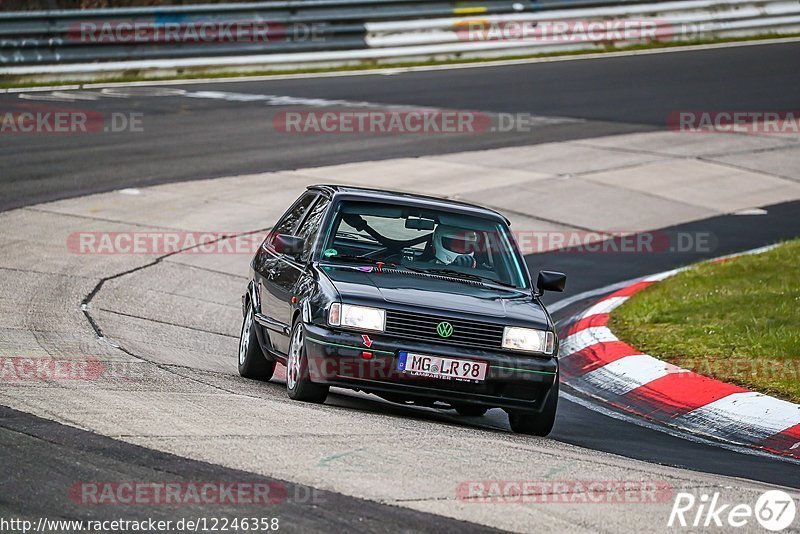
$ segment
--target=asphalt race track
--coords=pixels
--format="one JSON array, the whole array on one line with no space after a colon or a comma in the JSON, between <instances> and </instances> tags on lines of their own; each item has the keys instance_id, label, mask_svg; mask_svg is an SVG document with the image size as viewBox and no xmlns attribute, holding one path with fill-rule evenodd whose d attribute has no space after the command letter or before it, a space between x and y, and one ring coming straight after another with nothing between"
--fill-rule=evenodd
<instances>
[{"instance_id":1,"label":"asphalt race track","mask_svg":"<svg viewBox=\"0 0 800 534\"><path fill-rule=\"evenodd\" d=\"M796 67L800 43L792 43L604 59L569 61L516 66L380 75L194 85L181 85L173 89L374 102L380 104L424 106L502 113L530 113L546 117L571 117L585 122L538 126L531 131L472 135L441 135L432 140L410 136L302 136L277 134L271 126L276 109L258 101L233 101L220 98L137 97L90 100L21 100L15 95L0 95L2 105L12 110L23 104L60 108L143 113L143 131L89 136L47 135L5 135L0 150L4 168L0 177L0 210L78 195L161 183L359 161L423 155L593 137L612 134L664 129L670 111L688 109L790 109L797 104L796 87L800 86L800 73ZM149 88L134 88L127 94L154 94Z\"/></svg>"},{"instance_id":2,"label":"asphalt race track","mask_svg":"<svg viewBox=\"0 0 800 534\"><path fill-rule=\"evenodd\" d=\"M561 142L591 143L593 139L662 132L670 112L686 109L798 109L800 42L602 59L421 72L127 88L0 95L1 109L83 109L104 114L141 112L143 131L73 135L7 135L0 138L0 213L35 228L34 216L94 217L93 223L116 225L107 214L113 212L114 198L100 195L80 204L84 195L173 183L175 193L192 197L188 181L299 169L313 182L309 168L465 153L470 151ZM255 440L223 462L223 446L214 441L238 436L209 432L208 453L203 451L202 421L193 431L202 438L191 452L177 441L163 449L156 440L102 429L91 417L68 419L43 406L37 411L0 407L0 442L3 448L0 514L30 517L175 517L171 508L101 507L77 510L62 491L76 480L252 480L285 484L289 493L319 486L319 502L285 502L276 512L290 531L479 531L493 527L530 531L541 516L500 521L492 512L472 513L413 494L428 465L407 466L397 484L409 483L404 497L388 498L368 483L356 489L334 476L295 472L292 462L280 467L249 468L285 460L283 453L259 454ZM762 483L800 489L797 463L676 435L596 405L565 388L554 432L547 440L525 440L509 434L501 413L492 410L485 418L464 420L432 410L395 406L363 395L333 394L323 415L340 424L364 429L364 439L380 441L393 435L369 418L390 417L387 425L439 440L438 432L492 444L497 462L525 453L530 462L553 460L553 472L581 472L591 461L613 473L631 469L678 480L671 467L680 468L686 487L763 487ZM706 233L715 237L712 248L655 254L588 254L569 250L527 255L531 271L550 268L568 273L568 292L546 297L549 303L622 281L800 235L800 200L759 203L764 212L754 215L698 211L674 223L648 229L673 235ZM287 108L349 109L363 105L409 109L422 107L474 110L494 115L529 113L541 119L531 131L464 135L417 136L289 135L274 131L275 114ZM249 402L266 406L259 417L276 407L292 406L279 385L244 385L223 366L202 360L197 366L143 357L144 343L122 343L127 355L147 360L171 375L152 382L184 392L196 387L228 393L241 387ZM125 322L138 323L140 315L123 316L119 302L137 297L123 286L128 277L171 277L167 263L141 264L118 257L107 260L120 275L77 269L82 298L95 293L96 277L107 281L91 314L112 340ZM547 531L646 528L640 515L627 522L582 511L574 523L548 510ZM185 228L204 214L185 206L177 206L173 226L167 212L152 227ZM789 157L770 168L771 176L798 182L800 171ZM74 309L75 321L86 326L77 295L66 291L56 305ZM278 193L265 209L262 229L271 224L285 201ZM196 263L198 281L221 274L217 265ZM559 309L554 318L564 321L589 301L581 300ZM217 516L238 517L250 510L231 507L214 510ZM16 243L16 230L2 231L5 250ZM240 325L214 322L231 339ZM200 506L178 510L182 516L204 515ZM54 207L32 205L62 199L75 199ZM23 350L7 339L0 346L3 351ZM229 278L223 288L233 293L240 279ZM13 261L0 269L23 275ZM374 186L386 186L385 177L375 172ZM364 466L348 466L355 481ZM753 153L783 149L767 144ZM20 404L36 398L20 391ZM309 419L303 428L310 435L315 424ZM472 479L468 464L459 479ZM472 449L463 461L482 457ZM543 224L564 223L542 216ZM150 268L166 271L146 276ZM636 154L648 158L646 147Z\"/></svg>"},{"instance_id":3,"label":"asphalt race track","mask_svg":"<svg viewBox=\"0 0 800 534\"><path fill-rule=\"evenodd\" d=\"M65 498L62 489L73 484L75 479L110 479L124 472L130 479L153 480L156 476L168 483L202 479L206 481L246 480L250 483L283 484L275 480L129 445L101 436L4 408L0 409L0 442L10 454L4 458L4 464L15 467L5 472L2 484L3 498L0 502L0 513L6 516L69 518L71 502ZM465 528L492 533L491 529L395 507L390 507L333 493L314 490L312 502L300 503L290 498L280 508L280 518L294 530L304 532L321 532L353 530L376 532L393 532L401 525L413 530L423 531L434 521L439 532L463 532ZM166 507L145 509L130 506L101 509L94 519L113 519L123 515L131 519L169 519L175 516L174 510ZM215 512L216 517L236 518L252 515L252 506L232 505ZM186 518L203 517L203 506L189 506L180 511ZM311 495L312 489L307 487L289 486L284 489L290 495ZM20 492L19 488L31 485L31 481L38 481L32 492Z\"/></svg>"}]
</instances>

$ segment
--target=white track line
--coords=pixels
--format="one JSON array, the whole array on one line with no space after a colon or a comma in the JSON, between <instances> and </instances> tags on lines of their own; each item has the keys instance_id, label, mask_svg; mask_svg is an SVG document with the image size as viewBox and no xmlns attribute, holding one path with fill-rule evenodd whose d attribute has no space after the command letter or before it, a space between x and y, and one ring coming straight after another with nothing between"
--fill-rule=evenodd
<instances>
[{"instance_id":1,"label":"white track line","mask_svg":"<svg viewBox=\"0 0 800 534\"><path fill-rule=\"evenodd\" d=\"M203 78L153 81L117 82L59 85L37 88L0 88L0 94L40 90L60 90L125 87L206 84L230 83L258 81L327 78L332 77L390 75L418 72L498 67L544 63L571 61L583 61L635 56L697 51L800 42L800 37L784 38L684 46L645 50L628 50L569 56L560 56L464 63L402 67L392 67L364 70L249 76L236 76L216 78Z\"/></svg>"}]
</instances>

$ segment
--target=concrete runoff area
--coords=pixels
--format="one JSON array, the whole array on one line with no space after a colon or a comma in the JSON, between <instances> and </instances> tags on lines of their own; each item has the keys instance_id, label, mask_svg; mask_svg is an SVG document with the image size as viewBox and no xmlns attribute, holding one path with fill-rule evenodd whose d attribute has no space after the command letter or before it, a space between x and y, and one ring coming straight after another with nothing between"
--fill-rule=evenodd
<instances>
[{"instance_id":1,"label":"concrete runoff area","mask_svg":"<svg viewBox=\"0 0 800 534\"><path fill-rule=\"evenodd\" d=\"M473 480L552 481L576 480L660 482L677 492L712 493L724 487L728 501L751 503L768 487L764 484L647 463L554 441L511 434L503 413L493 409L484 419L465 421L439 411L391 405L373 397L341 392L321 406L289 401L277 375L269 385L238 378L236 368L241 302L250 254L184 252L175 255L82 253L75 249L75 236L87 232L250 232L266 230L309 183L341 183L449 196L497 208L508 215L516 232L639 232L800 198L800 141L794 136L646 133L439 156L356 163L165 185L64 200L0 213L0 244L7 253L0 258L1 357L101 361L112 373L88 379L0 380L0 405L140 446L356 497L514 531L558 531L637 530L666 527L673 498L599 504L553 502L523 503L480 503L459 497L458 488ZM100 339L80 308L89 294L88 312L104 336ZM769 158L749 158L767 151L782 155L778 165Z\"/></svg>"}]
</instances>

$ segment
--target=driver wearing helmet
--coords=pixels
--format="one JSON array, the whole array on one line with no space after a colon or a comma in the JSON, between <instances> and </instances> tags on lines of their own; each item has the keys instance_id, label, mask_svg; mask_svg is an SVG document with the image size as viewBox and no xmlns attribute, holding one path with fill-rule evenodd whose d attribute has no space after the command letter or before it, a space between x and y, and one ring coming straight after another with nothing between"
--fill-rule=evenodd
<instances>
[{"instance_id":1,"label":"driver wearing helmet","mask_svg":"<svg viewBox=\"0 0 800 534\"><path fill-rule=\"evenodd\" d=\"M474 268L476 267L477 263L474 253L478 245L478 236L477 232L440 224L434 231L432 240L435 253L435 259L442 264Z\"/></svg>"}]
</instances>

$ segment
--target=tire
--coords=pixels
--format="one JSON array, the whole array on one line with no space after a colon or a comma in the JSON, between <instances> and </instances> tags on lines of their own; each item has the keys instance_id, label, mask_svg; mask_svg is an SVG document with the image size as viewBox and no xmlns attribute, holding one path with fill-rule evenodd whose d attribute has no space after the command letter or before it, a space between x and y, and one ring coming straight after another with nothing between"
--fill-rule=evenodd
<instances>
[{"instance_id":1,"label":"tire","mask_svg":"<svg viewBox=\"0 0 800 534\"><path fill-rule=\"evenodd\" d=\"M329 386L312 382L309 377L308 360L304 342L304 328L302 321L298 319L293 326L290 340L290 344L287 356L286 383L288 396L294 400L321 404L326 400L329 390Z\"/></svg>"},{"instance_id":2,"label":"tire","mask_svg":"<svg viewBox=\"0 0 800 534\"><path fill-rule=\"evenodd\" d=\"M251 379L263 381L268 381L272 378L275 368L275 362L267 360L259 344L257 337L253 312L252 305L248 302L246 311L242 326L240 337L238 365L238 371L240 376Z\"/></svg>"},{"instance_id":3,"label":"tire","mask_svg":"<svg viewBox=\"0 0 800 534\"><path fill-rule=\"evenodd\" d=\"M486 414L489 408L485 406L468 404L459 404L455 406L455 409L459 415L463 416L474 417L480 417Z\"/></svg>"},{"instance_id":4,"label":"tire","mask_svg":"<svg viewBox=\"0 0 800 534\"><path fill-rule=\"evenodd\" d=\"M543 409L541 413L512 410L508 411L509 423L512 429L515 433L545 437L551 433L555 421L557 408L559 388L558 376L556 381L549 393Z\"/></svg>"}]
</instances>

